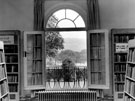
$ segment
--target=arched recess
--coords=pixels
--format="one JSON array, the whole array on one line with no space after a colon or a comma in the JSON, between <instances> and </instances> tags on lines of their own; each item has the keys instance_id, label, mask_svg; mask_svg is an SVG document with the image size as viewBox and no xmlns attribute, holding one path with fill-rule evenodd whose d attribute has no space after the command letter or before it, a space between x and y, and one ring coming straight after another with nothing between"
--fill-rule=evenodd
<instances>
[{"instance_id":1,"label":"arched recess","mask_svg":"<svg viewBox=\"0 0 135 101\"><path fill-rule=\"evenodd\" d=\"M77 12L71 9L61 9L57 11L52 14L49 18L47 22L47 26L46 24L45 28L80 28L78 27L86 29L85 26L86 28L86 25L81 15Z\"/></svg>"},{"instance_id":2,"label":"arched recess","mask_svg":"<svg viewBox=\"0 0 135 101\"><path fill-rule=\"evenodd\" d=\"M61 3L61 7L57 5L59 7L57 9L51 10L46 13L49 13L45 16L48 16L46 23L45 27L44 25L46 38L46 41L46 83L46 89L52 89L52 90L57 88L61 89L65 89L66 85L68 89L76 89L74 88L83 89L87 89L87 72L86 74L87 68L87 42L86 25L84 19L81 14L73 9L70 9L73 7L68 7L68 5L64 6L63 7ZM75 63L76 68L68 69L66 69L70 71L69 74L72 75L70 78L70 80L68 80L63 72L60 72L64 70L63 62L67 59L71 59L73 62L74 65ZM53 57L51 57L52 51L52 45L49 49L50 46L47 43L52 42L52 39L54 42L58 35L59 36L59 41L52 43L59 43L60 47L61 45L62 47L55 49L55 47L54 46L53 50L56 50L56 55ZM51 78L47 78L49 74L49 70L52 70L55 74L57 70L61 70L59 72L59 78L58 75ZM84 52L85 56L85 61L84 59L83 63L81 59L79 61L78 56L80 57L80 58L84 56L80 56L81 52ZM78 79L77 76L73 78L71 77L76 74L77 73L79 73L80 76L81 74L82 80ZM83 65L81 68L80 69L80 64L82 63ZM70 44L73 43L73 39L76 44ZM64 56L64 55L66 51L66 56ZM58 81L58 86L56 82L56 81ZM72 55L72 56L70 55L71 53ZM53 68L53 69L51 68L52 66ZM79 84L77 82L78 80ZM53 6L52 9L54 8ZM64 23L62 22L65 21ZM77 48L72 48L75 47ZM80 45L79 43L80 41ZM77 47L78 45L78 49Z\"/></svg>"},{"instance_id":3,"label":"arched recess","mask_svg":"<svg viewBox=\"0 0 135 101\"><path fill-rule=\"evenodd\" d=\"M44 11L45 11L44 15L45 19L44 18L45 23L44 24L44 29L50 16L55 12L61 9L71 9L75 11L79 14L80 14L80 15L83 19L85 23L87 29L87 21L88 23L87 18L87 10L86 10L82 7L74 3L66 2L59 2L61 3L53 4L53 6L49 7L46 8L47 4L46 2L44 5Z\"/></svg>"}]
</instances>

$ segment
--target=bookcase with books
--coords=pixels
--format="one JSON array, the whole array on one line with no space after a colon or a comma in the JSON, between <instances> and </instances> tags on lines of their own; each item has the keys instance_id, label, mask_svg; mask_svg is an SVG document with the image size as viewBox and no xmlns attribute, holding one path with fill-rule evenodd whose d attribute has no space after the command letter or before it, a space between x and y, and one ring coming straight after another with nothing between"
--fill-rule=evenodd
<instances>
[{"instance_id":1,"label":"bookcase with books","mask_svg":"<svg viewBox=\"0 0 135 101\"><path fill-rule=\"evenodd\" d=\"M1 30L0 33L0 41L1 39L4 43L5 57L5 58L7 70L8 85L9 87L9 97L10 101L19 101L19 93L20 81L19 77L20 79L20 71L19 73L20 69L20 46L21 48L20 43L20 31L16 30Z\"/></svg>"},{"instance_id":2,"label":"bookcase with books","mask_svg":"<svg viewBox=\"0 0 135 101\"><path fill-rule=\"evenodd\" d=\"M9 94L8 85L7 73L6 68L5 58L4 49L4 45L2 41L0 41L0 101L8 101L9 100L8 95Z\"/></svg>"},{"instance_id":3,"label":"bookcase with books","mask_svg":"<svg viewBox=\"0 0 135 101\"><path fill-rule=\"evenodd\" d=\"M112 53L112 57L113 65L112 63L113 69L113 77L114 93L114 101L123 101L124 99L124 86L125 82L126 66L127 57L128 49L128 41L135 38L135 29L113 29L111 30L112 38L112 48L113 46Z\"/></svg>"},{"instance_id":4,"label":"bookcase with books","mask_svg":"<svg viewBox=\"0 0 135 101\"><path fill-rule=\"evenodd\" d=\"M124 92L125 98L124 96L124 101L135 101L135 39L131 39L133 40L129 40L128 45L128 54L127 59L126 70L125 83Z\"/></svg>"}]
</instances>

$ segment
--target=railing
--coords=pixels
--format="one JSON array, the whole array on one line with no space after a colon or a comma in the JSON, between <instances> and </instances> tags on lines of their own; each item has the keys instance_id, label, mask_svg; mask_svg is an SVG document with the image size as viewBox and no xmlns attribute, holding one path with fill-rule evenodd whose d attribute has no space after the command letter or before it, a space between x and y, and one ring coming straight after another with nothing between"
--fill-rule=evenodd
<instances>
[{"instance_id":1,"label":"railing","mask_svg":"<svg viewBox=\"0 0 135 101\"><path fill-rule=\"evenodd\" d=\"M82 89L87 88L87 67L85 66L78 66L72 69L68 69L64 70L60 67L62 66L56 66L53 68L48 68L46 69L47 77L46 88L50 90L51 89Z\"/></svg>"}]
</instances>

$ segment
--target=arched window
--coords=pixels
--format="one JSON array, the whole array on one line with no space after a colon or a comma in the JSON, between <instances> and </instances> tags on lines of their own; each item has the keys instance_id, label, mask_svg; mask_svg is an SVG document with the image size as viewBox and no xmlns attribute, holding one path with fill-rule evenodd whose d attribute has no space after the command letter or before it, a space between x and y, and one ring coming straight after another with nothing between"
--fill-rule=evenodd
<instances>
[{"instance_id":1,"label":"arched window","mask_svg":"<svg viewBox=\"0 0 135 101\"><path fill-rule=\"evenodd\" d=\"M85 23L83 19L76 11L69 9L60 9L51 15L46 25L46 29L50 29L48 32L47 30L45 35L46 41L46 73L47 77L46 88L49 89L57 89L55 88L65 89L65 85L66 87L66 88L70 89L79 88L77 89L83 88L87 88L87 43L86 36ZM80 29L82 30L77 30ZM53 44L48 44L51 43Z\"/></svg>"},{"instance_id":2,"label":"arched window","mask_svg":"<svg viewBox=\"0 0 135 101\"><path fill-rule=\"evenodd\" d=\"M60 9L52 14L48 19L48 20L44 28L46 30L44 31L37 31L25 32L24 35L24 71L25 75L24 79L25 83L25 89L35 90L36 89L72 89L86 89L90 88L97 89L105 89L109 88L109 41L108 34L106 30L92 30L88 31L87 32L85 23L81 15L77 12L71 9Z\"/></svg>"},{"instance_id":3,"label":"arched window","mask_svg":"<svg viewBox=\"0 0 135 101\"><path fill-rule=\"evenodd\" d=\"M85 24L83 19L78 13L73 10L69 9L61 9L63 10L59 10L54 13L49 19L47 23L46 28L76 28L81 27L85 28Z\"/></svg>"}]
</instances>

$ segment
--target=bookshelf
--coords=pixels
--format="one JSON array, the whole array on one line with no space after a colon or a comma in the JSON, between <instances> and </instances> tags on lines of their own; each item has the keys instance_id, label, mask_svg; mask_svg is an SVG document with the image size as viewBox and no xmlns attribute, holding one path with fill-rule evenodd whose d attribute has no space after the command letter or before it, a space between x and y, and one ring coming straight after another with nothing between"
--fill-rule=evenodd
<instances>
[{"instance_id":1,"label":"bookshelf","mask_svg":"<svg viewBox=\"0 0 135 101\"><path fill-rule=\"evenodd\" d=\"M5 59L4 48L4 44L1 40L0 42L0 101L8 101L9 100L8 97L9 92L8 87L8 82L7 75L6 66Z\"/></svg>"},{"instance_id":2,"label":"bookshelf","mask_svg":"<svg viewBox=\"0 0 135 101\"><path fill-rule=\"evenodd\" d=\"M133 40L129 40L128 45L128 54L127 59L126 70L125 83L124 96L125 94L124 98L124 101L134 101L135 99L135 39L131 39Z\"/></svg>"},{"instance_id":3,"label":"bookshelf","mask_svg":"<svg viewBox=\"0 0 135 101\"><path fill-rule=\"evenodd\" d=\"M19 101L19 94L20 90L19 92L20 84L20 47L21 49L20 42L20 31L16 30L1 30L0 33L0 41L1 39L4 43L5 58L7 70L7 75L9 90L9 97L10 101Z\"/></svg>"},{"instance_id":4,"label":"bookshelf","mask_svg":"<svg viewBox=\"0 0 135 101\"><path fill-rule=\"evenodd\" d=\"M114 83L113 81L114 89L114 101L123 101L124 99L123 95L124 93L125 76L126 72L126 63L127 59L128 47L127 49L128 45L128 41L135 38L135 29L113 29L111 30L112 38L112 47L113 47L112 51L113 65L112 63L113 69L113 79Z\"/></svg>"}]
</instances>

